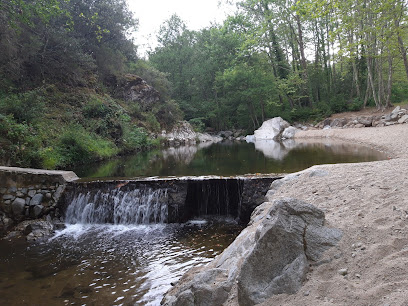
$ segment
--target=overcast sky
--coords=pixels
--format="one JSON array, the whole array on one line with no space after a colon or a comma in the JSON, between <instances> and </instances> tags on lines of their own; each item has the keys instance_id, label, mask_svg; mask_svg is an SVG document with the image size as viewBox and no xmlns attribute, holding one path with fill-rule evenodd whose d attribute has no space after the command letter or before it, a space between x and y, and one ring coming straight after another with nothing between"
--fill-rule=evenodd
<instances>
[{"instance_id":1,"label":"overcast sky","mask_svg":"<svg viewBox=\"0 0 408 306\"><path fill-rule=\"evenodd\" d=\"M156 46L156 35L161 24L168 19L175 13L184 21L190 30L198 30L210 26L212 22L222 22L225 18L228 12L232 12L232 8L224 4L219 7L219 0L132 0L127 0L130 8L134 13L135 17L139 19L139 30L136 35L136 42L139 46L139 53L143 56L145 51Z\"/></svg>"}]
</instances>

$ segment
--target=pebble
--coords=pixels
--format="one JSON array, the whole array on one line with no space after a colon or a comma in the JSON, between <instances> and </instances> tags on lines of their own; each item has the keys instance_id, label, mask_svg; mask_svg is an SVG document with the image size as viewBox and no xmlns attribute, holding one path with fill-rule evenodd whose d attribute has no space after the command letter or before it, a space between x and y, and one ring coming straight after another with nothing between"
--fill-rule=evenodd
<instances>
[{"instance_id":1,"label":"pebble","mask_svg":"<svg viewBox=\"0 0 408 306\"><path fill-rule=\"evenodd\" d=\"M347 268L343 268L343 269L338 270L338 273L343 276L346 276L348 273L348 269Z\"/></svg>"}]
</instances>

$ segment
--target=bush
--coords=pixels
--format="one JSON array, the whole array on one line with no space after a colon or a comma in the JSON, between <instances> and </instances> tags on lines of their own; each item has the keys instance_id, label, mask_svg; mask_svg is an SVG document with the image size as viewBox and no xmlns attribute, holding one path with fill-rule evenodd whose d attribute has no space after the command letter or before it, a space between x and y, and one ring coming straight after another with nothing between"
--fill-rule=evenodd
<instances>
[{"instance_id":1,"label":"bush","mask_svg":"<svg viewBox=\"0 0 408 306\"><path fill-rule=\"evenodd\" d=\"M127 124L122 127L123 131L122 143L123 151L126 152L136 151L152 147L157 145L157 141L150 139L144 129L140 127L132 126L131 124Z\"/></svg>"},{"instance_id":2,"label":"bush","mask_svg":"<svg viewBox=\"0 0 408 306\"><path fill-rule=\"evenodd\" d=\"M23 93L9 95L0 99L0 113L7 115L13 115L14 119L19 123L32 123L36 119L37 119L44 113L44 109L45 101L43 94L43 88L34 90Z\"/></svg>"},{"instance_id":3,"label":"bush","mask_svg":"<svg viewBox=\"0 0 408 306\"><path fill-rule=\"evenodd\" d=\"M205 123L203 121L206 119L202 117L199 118L194 118L189 120L189 122L192 126L195 132L203 132L205 129Z\"/></svg>"},{"instance_id":4,"label":"bush","mask_svg":"<svg viewBox=\"0 0 408 306\"><path fill-rule=\"evenodd\" d=\"M362 109L364 102L357 98L355 98L348 106L348 110L351 111L358 111Z\"/></svg>"},{"instance_id":5,"label":"bush","mask_svg":"<svg viewBox=\"0 0 408 306\"><path fill-rule=\"evenodd\" d=\"M184 115L179 106L177 102L173 100L168 100L161 104L161 105L158 110L154 112L157 119L161 125L161 127L163 127L167 129L171 129L174 125L177 122L182 120L184 116Z\"/></svg>"},{"instance_id":6,"label":"bush","mask_svg":"<svg viewBox=\"0 0 408 306\"><path fill-rule=\"evenodd\" d=\"M334 96L330 101L329 103L331 111L334 113L339 113L343 112L348 111L348 105L346 100L341 96Z\"/></svg>"},{"instance_id":7,"label":"bush","mask_svg":"<svg viewBox=\"0 0 408 306\"><path fill-rule=\"evenodd\" d=\"M160 132L161 128L160 124L157 120L153 113L146 113L145 116L146 124L148 129L154 132Z\"/></svg>"},{"instance_id":8,"label":"bush","mask_svg":"<svg viewBox=\"0 0 408 306\"><path fill-rule=\"evenodd\" d=\"M78 125L74 125L70 127L63 133L58 141L55 149L51 148L47 148L42 152L42 156L45 160L44 163L48 165L53 165L57 167L62 167L77 164L81 164L92 161L100 160L111 157L117 154L118 150L114 144L111 141L103 139L98 136L83 129L83 127Z\"/></svg>"},{"instance_id":9,"label":"bush","mask_svg":"<svg viewBox=\"0 0 408 306\"><path fill-rule=\"evenodd\" d=\"M25 123L18 123L11 115L5 116L0 114L0 150L1 162L4 164L8 163L15 165L26 167L32 166L30 167L40 166L41 160L38 150L41 144L41 142L35 134L32 128Z\"/></svg>"},{"instance_id":10,"label":"bush","mask_svg":"<svg viewBox=\"0 0 408 306\"><path fill-rule=\"evenodd\" d=\"M86 118L104 118L108 117L111 113L111 109L107 106L100 100L94 97L83 107L83 108L82 112Z\"/></svg>"}]
</instances>

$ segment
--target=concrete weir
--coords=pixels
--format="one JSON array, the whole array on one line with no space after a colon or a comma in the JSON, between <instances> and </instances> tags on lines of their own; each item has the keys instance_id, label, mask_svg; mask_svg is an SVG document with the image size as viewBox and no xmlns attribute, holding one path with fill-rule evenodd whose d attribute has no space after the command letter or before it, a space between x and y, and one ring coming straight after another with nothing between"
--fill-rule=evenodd
<instances>
[{"instance_id":1,"label":"concrete weir","mask_svg":"<svg viewBox=\"0 0 408 306\"><path fill-rule=\"evenodd\" d=\"M265 200L265 195L273 181L282 177L276 176L257 175L255 176L221 177L217 176L152 178L147 178L128 180L78 181L68 183L60 202L60 206L63 216L68 222L103 223L120 223L124 224L135 223L181 223L193 218L205 216L227 216L232 217L243 223L247 223L253 210ZM74 213L73 206L76 204Z\"/></svg>"}]
</instances>

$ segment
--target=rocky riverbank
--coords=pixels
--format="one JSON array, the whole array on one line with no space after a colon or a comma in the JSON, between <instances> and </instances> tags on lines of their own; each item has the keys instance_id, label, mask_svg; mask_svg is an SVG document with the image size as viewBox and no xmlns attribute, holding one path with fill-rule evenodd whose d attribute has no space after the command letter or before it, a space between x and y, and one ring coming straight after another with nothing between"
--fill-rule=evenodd
<instances>
[{"instance_id":1,"label":"rocky riverbank","mask_svg":"<svg viewBox=\"0 0 408 306\"><path fill-rule=\"evenodd\" d=\"M268 202L262 205L264 210L271 210L273 205L288 198L314 205L325 213L325 227L339 229L343 235L338 244L325 252L318 262L309 261L307 272L301 280L303 285L294 293L289 290L277 292L267 298L263 295L263 305L407 305L408 267L408 204L408 124L372 128L311 130L298 132L295 137L304 139L317 138L340 139L373 147L386 152L391 159L376 162L353 164L322 165L313 167L274 182L267 196ZM177 289L183 289L196 274L190 271L169 295L166 301L170 303ZM201 270L202 275L214 268L221 268L217 263L232 249L228 248L206 268ZM222 275L231 271L214 271L209 276L215 276L210 282L217 283L230 279ZM239 305L238 295L231 295L224 300L224 305ZM204 290L197 281L193 286L200 292ZM236 283L238 287L246 281L238 279ZM220 285L221 291L232 287ZM186 298L190 294L191 288L187 288ZM261 259L257 267L264 267ZM264 214L264 219L272 215ZM257 217L254 213L252 221ZM249 267L247 262L243 267ZM251 300L256 303L261 300Z\"/></svg>"}]
</instances>

